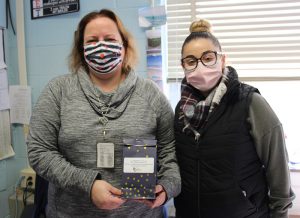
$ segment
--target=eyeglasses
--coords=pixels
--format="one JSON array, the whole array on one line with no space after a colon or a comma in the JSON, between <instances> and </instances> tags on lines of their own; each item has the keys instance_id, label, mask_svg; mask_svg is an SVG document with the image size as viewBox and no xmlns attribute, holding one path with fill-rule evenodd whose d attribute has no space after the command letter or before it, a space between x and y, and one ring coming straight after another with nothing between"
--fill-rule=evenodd
<instances>
[{"instance_id":1,"label":"eyeglasses","mask_svg":"<svg viewBox=\"0 0 300 218\"><path fill-rule=\"evenodd\" d=\"M191 55L181 59L182 67L183 65L184 70L188 71L192 71L197 68L199 60L204 66L209 67L215 65L217 62L217 56L222 54L215 51L205 51L201 56L200 58L196 58L195 56Z\"/></svg>"}]
</instances>

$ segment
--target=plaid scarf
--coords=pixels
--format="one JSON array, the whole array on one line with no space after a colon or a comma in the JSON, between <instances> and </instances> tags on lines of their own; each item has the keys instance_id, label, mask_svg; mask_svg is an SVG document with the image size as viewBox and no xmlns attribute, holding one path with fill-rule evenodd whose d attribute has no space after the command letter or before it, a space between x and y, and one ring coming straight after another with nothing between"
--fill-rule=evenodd
<instances>
[{"instance_id":1,"label":"plaid scarf","mask_svg":"<svg viewBox=\"0 0 300 218\"><path fill-rule=\"evenodd\" d=\"M194 134L197 142L201 134L198 131L208 120L211 114L216 107L220 102L222 98L227 91L228 75L228 71L226 67L222 78L220 82L210 93L206 98L202 95L198 93L200 92L186 82L186 78L183 79L181 86L180 114L179 120L183 120L183 127L182 131L191 130Z\"/></svg>"}]
</instances>

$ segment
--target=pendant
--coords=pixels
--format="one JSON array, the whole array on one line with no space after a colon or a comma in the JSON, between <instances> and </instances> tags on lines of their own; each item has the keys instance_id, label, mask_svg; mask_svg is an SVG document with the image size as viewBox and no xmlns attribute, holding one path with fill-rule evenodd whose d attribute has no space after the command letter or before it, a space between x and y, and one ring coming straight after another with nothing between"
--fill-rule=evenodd
<instances>
[{"instance_id":1,"label":"pendant","mask_svg":"<svg viewBox=\"0 0 300 218\"><path fill-rule=\"evenodd\" d=\"M105 126L108 122L108 117L107 119L104 115L103 117L99 117L99 122L103 125Z\"/></svg>"},{"instance_id":2,"label":"pendant","mask_svg":"<svg viewBox=\"0 0 300 218\"><path fill-rule=\"evenodd\" d=\"M105 137L109 130L109 128L105 127L104 126L102 132L104 137Z\"/></svg>"}]
</instances>

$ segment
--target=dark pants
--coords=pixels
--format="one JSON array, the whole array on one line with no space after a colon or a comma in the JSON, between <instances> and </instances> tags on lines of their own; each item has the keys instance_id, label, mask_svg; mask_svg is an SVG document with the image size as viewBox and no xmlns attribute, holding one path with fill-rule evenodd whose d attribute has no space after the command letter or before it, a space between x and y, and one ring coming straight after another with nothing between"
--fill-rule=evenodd
<instances>
[{"instance_id":1,"label":"dark pants","mask_svg":"<svg viewBox=\"0 0 300 218\"><path fill-rule=\"evenodd\" d=\"M48 181L44 179L38 175L36 175L35 190L34 207L33 216L31 217L36 218L41 218L46 217L45 212L47 204L48 190Z\"/></svg>"}]
</instances>

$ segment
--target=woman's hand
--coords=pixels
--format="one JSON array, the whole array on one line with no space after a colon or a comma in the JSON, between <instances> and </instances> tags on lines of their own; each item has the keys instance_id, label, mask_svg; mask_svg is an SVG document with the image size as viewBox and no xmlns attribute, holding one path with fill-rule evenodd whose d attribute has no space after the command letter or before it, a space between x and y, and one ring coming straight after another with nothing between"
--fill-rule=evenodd
<instances>
[{"instance_id":1,"label":"woman's hand","mask_svg":"<svg viewBox=\"0 0 300 218\"><path fill-rule=\"evenodd\" d=\"M167 199L167 195L164 189L161 185L156 185L155 189L156 199L152 200L137 200L142 202L144 203L149 206L149 207L154 208L161 206Z\"/></svg>"},{"instance_id":2,"label":"woman's hand","mask_svg":"<svg viewBox=\"0 0 300 218\"><path fill-rule=\"evenodd\" d=\"M114 187L105 181L101 180L95 180L92 187L91 194L92 201L96 207L100 208L101 209L109 209L107 210L115 209L119 207L126 201L120 197L122 191Z\"/></svg>"}]
</instances>

